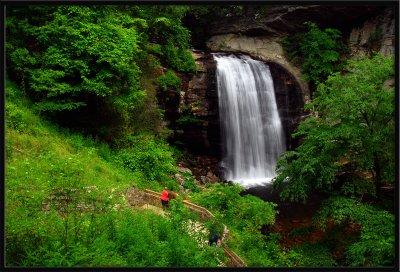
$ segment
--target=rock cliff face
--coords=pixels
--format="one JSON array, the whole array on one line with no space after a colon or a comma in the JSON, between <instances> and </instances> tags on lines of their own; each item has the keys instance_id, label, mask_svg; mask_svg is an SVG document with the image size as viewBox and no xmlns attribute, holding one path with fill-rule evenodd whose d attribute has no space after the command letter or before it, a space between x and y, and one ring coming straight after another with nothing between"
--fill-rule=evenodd
<instances>
[{"instance_id":1,"label":"rock cliff face","mask_svg":"<svg viewBox=\"0 0 400 272\"><path fill-rule=\"evenodd\" d=\"M395 47L395 25L394 10L391 8L386 8L383 12L372 18L364 22L361 26L353 28L349 36L348 43L353 55L366 55L374 51L381 53L385 55L394 55Z\"/></svg>"},{"instance_id":2,"label":"rock cliff face","mask_svg":"<svg viewBox=\"0 0 400 272\"><path fill-rule=\"evenodd\" d=\"M249 6L244 9L243 14L235 16L228 16L221 18L211 23L210 32L211 36L233 33L248 36L281 36L288 33L294 33L305 30L304 22L309 21L316 22L321 28L330 27L336 28L347 31L350 27L362 24L365 20L374 16L382 12L385 8L384 6L374 5L376 6L368 5L345 5L341 6L337 5L280 5L278 6Z\"/></svg>"},{"instance_id":3,"label":"rock cliff face","mask_svg":"<svg viewBox=\"0 0 400 272\"><path fill-rule=\"evenodd\" d=\"M176 138L179 142L183 142L188 150L199 155L209 154L212 156L219 156L220 150L219 125L218 104L218 94L216 89L215 74L216 66L211 54L203 53L195 50L192 54L196 62L198 70L193 77L188 79L186 87L180 94L180 102L177 110L180 116L177 121L177 125L178 129L176 134Z\"/></svg>"},{"instance_id":4,"label":"rock cliff face","mask_svg":"<svg viewBox=\"0 0 400 272\"><path fill-rule=\"evenodd\" d=\"M301 95L306 104L310 99L310 94L307 82L302 79L301 70L288 60L280 42L285 35L305 30L303 23L307 21L314 21L322 28L331 27L340 29L347 38L352 55L361 54L367 54L373 51L377 51L387 55L394 53L394 9L390 7L378 6L359 6L337 7L314 5L310 6L288 6L272 7L266 11L266 16L257 19L255 10L249 10L245 16L225 18L218 22L212 24L212 35L207 42L207 49L212 52L238 52L247 54L257 59L268 62L277 63L289 72L301 87Z\"/></svg>"},{"instance_id":5,"label":"rock cliff face","mask_svg":"<svg viewBox=\"0 0 400 272\"><path fill-rule=\"evenodd\" d=\"M270 37L266 36L252 37L242 36L234 34L225 34L211 37L206 44L211 52L238 52L247 54L256 59L272 63L277 63L290 73L294 78L297 84L301 85L302 96L304 101L309 101L310 97L308 86L307 82L301 78L301 72L299 68L291 64L290 63L285 56L284 50L279 42L280 37Z\"/></svg>"},{"instance_id":6,"label":"rock cliff face","mask_svg":"<svg viewBox=\"0 0 400 272\"><path fill-rule=\"evenodd\" d=\"M304 104L311 100L307 82L302 77L301 70L289 62L281 45L280 41L283 36L305 30L302 22L311 21L315 22L322 28L330 27L340 29L347 39L351 51L351 55L366 54L376 51L389 55L394 53L394 8L382 6L327 6L315 5L299 6L284 5L280 6L272 6L264 10L262 14L255 8L249 8L240 16L227 17L214 22L210 21L211 35L206 44L209 52L227 52L247 54L256 59L264 61L269 64L274 83L279 113L282 120L286 135L286 142L288 149L293 149L299 144L290 137L299 123L306 115L303 110ZM220 160L221 148L220 129L218 107L218 96L215 77L216 65L210 53L194 51L193 55L199 68L197 73L183 84L180 96L172 93L166 108L173 121L171 123L175 133L175 142L182 142L187 149L203 161L211 161L215 162ZM218 166L210 165L212 172L218 174ZM199 161L194 165L202 165Z\"/></svg>"},{"instance_id":7,"label":"rock cliff face","mask_svg":"<svg viewBox=\"0 0 400 272\"><path fill-rule=\"evenodd\" d=\"M191 116L194 120L181 125L177 119L178 127L176 138L179 141L186 143L186 147L192 152L201 155L208 154L215 158L220 159L221 148L220 129L218 105L218 96L215 73L216 71L216 64L211 54L198 52L194 52L193 55L200 70L188 81L186 90L181 93L179 108L177 110L181 115L180 119L185 121L185 116ZM302 89L292 74L279 64L272 62L268 62L274 82L275 92L279 112L284 128L286 136L286 144L290 149L298 144L290 137L297 125L304 116L303 111L304 104L303 99Z\"/></svg>"},{"instance_id":8,"label":"rock cliff face","mask_svg":"<svg viewBox=\"0 0 400 272\"><path fill-rule=\"evenodd\" d=\"M304 108L303 92L300 84L298 84L295 77L279 64L271 62L269 65L274 84L275 94L278 109L279 113L285 133L286 139L286 146L288 150L291 150L298 146L298 141L292 138L291 135L299 124L305 117Z\"/></svg>"}]
</instances>

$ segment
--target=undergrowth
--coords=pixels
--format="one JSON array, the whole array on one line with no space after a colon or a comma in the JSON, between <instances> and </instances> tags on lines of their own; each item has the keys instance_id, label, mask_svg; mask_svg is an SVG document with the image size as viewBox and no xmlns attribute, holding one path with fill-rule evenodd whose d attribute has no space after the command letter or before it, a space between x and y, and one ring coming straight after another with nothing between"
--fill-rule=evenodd
<instances>
[{"instance_id":1,"label":"undergrowth","mask_svg":"<svg viewBox=\"0 0 400 272\"><path fill-rule=\"evenodd\" d=\"M23 97L23 93L11 82L7 82L6 97L6 197L5 201L6 211L6 266L49 266L53 267L78 266L217 266L216 252L209 248L200 248L196 242L172 221L158 215L125 207L126 198L125 191L134 183L137 187L159 189L164 185L152 179L150 174L156 173L155 178L170 171L174 172L173 166L175 162L171 153L166 154L168 148L154 138L132 138L131 154L140 166L125 165L117 160L120 154L105 144L99 143L93 139L62 129L40 117L37 113L32 111L30 102ZM160 167L151 173L151 167Z\"/></svg>"}]
</instances>

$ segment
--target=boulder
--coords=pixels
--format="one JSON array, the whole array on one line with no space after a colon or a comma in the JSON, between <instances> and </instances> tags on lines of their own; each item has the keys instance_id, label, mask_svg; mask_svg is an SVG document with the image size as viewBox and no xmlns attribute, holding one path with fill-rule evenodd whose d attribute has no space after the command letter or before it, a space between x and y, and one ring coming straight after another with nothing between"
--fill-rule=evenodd
<instances>
[{"instance_id":1,"label":"boulder","mask_svg":"<svg viewBox=\"0 0 400 272\"><path fill-rule=\"evenodd\" d=\"M182 187L184 184L184 178L183 176L179 174L175 174L175 179Z\"/></svg>"},{"instance_id":2,"label":"boulder","mask_svg":"<svg viewBox=\"0 0 400 272\"><path fill-rule=\"evenodd\" d=\"M215 183L219 181L220 180L215 174L210 171L208 171L206 177L207 184L208 183Z\"/></svg>"},{"instance_id":3,"label":"boulder","mask_svg":"<svg viewBox=\"0 0 400 272\"><path fill-rule=\"evenodd\" d=\"M188 174L192 175L192 171L188 168L182 167L183 166L178 166L177 168L179 172L184 173L190 173Z\"/></svg>"}]
</instances>

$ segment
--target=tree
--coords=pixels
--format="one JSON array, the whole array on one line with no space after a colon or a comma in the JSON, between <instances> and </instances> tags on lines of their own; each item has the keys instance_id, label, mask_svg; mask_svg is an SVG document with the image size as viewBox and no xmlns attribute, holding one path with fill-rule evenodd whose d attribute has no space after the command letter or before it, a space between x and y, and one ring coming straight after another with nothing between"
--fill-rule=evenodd
<instances>
[{"instance_id":1,"label":"tree","mask_svg":"<svg viewBox=\"0 0 400 272\"><path fill-rule=\"evenodd\" d=\"M190 31L186 28L182 26L182 20L184 16L189 9L187 6L177 5L162 5L160 6L140 6L132 8L131 14L145 19L148 25L147 35L149 36L149 42L147 50L159 56L163 64L181 72L193 72L196 70L196 66L189 50Z\"/></svg>"},{"instance_id":2,"label":"tree","mask_svg":"<svg viewBox=\"0 0 400 272\"><path fill-rule=\"evenodd\" d=\"M342 34L339 30L332 28L328 28L321 30L314 22L303 23L308 26L308 31L304 33L297 33L283 39L282 42L285 47L291 61L300 64L305 78L311 82L313 88L323 81L333 72L340 70L340 55L346 51L346 47L341 40Z\"/></svg>"},{"instance_id":3,"label":"tree","mask_svg":"<svg viewBox=\"0 0 400 272\"><path fill-rule=\"evenodd\" d=\"M16 6L7 8L6 35L7 71L10 79L20 84L26 95L33 100L36 109L46 116L50 116L63 126L74 128L112 143L127 134L138 133L137 125L144 120L143 115L153 120L151 131L160 131L156 126L161 126L162 112L157 108L155 95L158 82L154 80L161 71L160 62L163 66L182 72L195 72L196 66L189 49L190 32L180 23L187 10L186 6L142 6L108 5L98 6L52 5L48 6L33 5L29 6ZM146 114L137 114L138 110Z\"/></svg>"},{"instance_id":4,"label":"tree","mask_svg":"<svg viewBox=\"0 0 400 272\"><path fill-rule=\"evenodd\" d=\"M283 183L284 187L281 196L292 201L305 200L309 192L315 188L321 190L333 193L336 189L332 186L338 183L337 174L346 172L354 177L350 182L353 187L352 194L366 194L368 186L364 186L369 180L366 176L370 173L378 194L383 183L394 183L394 89L388 83L394 74L394 65L393 58L377 55L370 59L365 57L360 59L348 61L347 67L343 73L335 73L328 77L325 83L319 85L315 99L305 107L312 112L313 116L302 122L293 136L302 136L303 142L296 150L287 152L282 156L277 165L277 176L274 182L275 187ZM339 190L349 189L349 184L345 184Z\"/></svg>"},{"instance_id":5,"label":"tree","mask_svg":"<svg viewBox=\"0 0 400 272\"><path fill-rule=\"evenodd\" d=\"M44 111L57 111L72 110L87 105L90 96L110 98L117 108L126 109L134 107L143 97L139 84L140 70L136 62L140 59L143 53L139 46L141 38L135 27L137 21L133 18L114 11L116 7L110 6L61 6L45 8L40 6L16 7L8 9L7 24L7 51L10 63L10 72L20 72L28 86L29 95L35 100L38 109ZM26 45L20 43L20 35L28 37L30 43ZM26 17L25 11L29 14L38 13L32 17Z\"/></svg>"},{"instance_id":6,"label":"tree","mask_svg":"<svg viewBox=\"0 0 400 272\"><path fill-rule=\"evenodd\" d=\"M379 209L368 204L361 203L354 199L341 196L330 198L324 201L321 208L317 213L314 223L318 223L325 230L328 220L339 225L348 225L350 224L359 226L360 232L356 240L348 245L345 252L346 264L354 266L370 266L393 265L395 254L394 241L395 243L395 219L394 215L386 211Z\"/></svg>"}]
</instances>

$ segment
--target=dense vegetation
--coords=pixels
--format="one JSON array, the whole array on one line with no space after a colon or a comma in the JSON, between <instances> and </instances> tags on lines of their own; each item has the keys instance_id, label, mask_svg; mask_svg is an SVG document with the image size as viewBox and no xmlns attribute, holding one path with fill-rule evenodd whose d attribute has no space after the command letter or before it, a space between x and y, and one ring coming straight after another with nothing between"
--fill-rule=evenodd
<instances>
[{"instance_id":1,"label":"dense vegetation","mask_svg":"<svg viewBox=\"0 0 400 272\"><path fill-rule=\"evenodd\" d=\"M394 75L393 58L378 55L371 59L367 58L349 61L345 74L337 73L331 75L324 83L319 85L315 99L306 107L313 112L314 116L307 119L299 126L295 136L302 136L303 142L297 150L286 152L278 167L279 175L275 182L281 183L289 179L288 185L282 194L292 200L306 199L307 194L311 189L315 188L330 192L334 190L341 190L343 194L358 196L365 194L378 193L383 183L394 183L394 88L384 84ZM345 173L349 175L348 182L344 182L339 189L333 188L339 173ZM371 173L373 179L368 181L364 175Z\"/></svg>"},{"instance_id":2,"label":"dense vegetation","mask_svg":"<svg viewBox=\"0 0 400 272\"><path fill-rule=\"evenodd\" d=\"M7 12L7 44L8 78L17 83L7 82L6 95L7 156L6 243L7 265L44 266L213 266L218 264L214 253L208 247L201 249L193 239L179 229L184 220L177 222L125 208L126 190L132 185L157 190L174 183L170 177L175 171L177 151L169 146L163 138L169 131L162 126L163 114L157 106L156 94L157 88L173 87L178 90L180 83L174 72L195 72L195 65L188 50L189 32L180 24L187 7L181 6L34 6L8 7ZM54 121L77 132L54 125ZM162 67L169 68L164 76Z\"/></svg>"},{"instance_id":3,"label":"dense vegetation","mask_svg":"<svg viewBox=\"0 0 400 272\"><path fill-rule=\"evenodd\" d=\"M308 31L294 35L284 41L292 61L301 66L314 91L313 101L305 107L311 116L302 122L293 136L301 139L301 145L295 150L286 152L278 164L276 186L282 186L282 199L289 201L307 201L308 195L315 190L328 195L315 217L313 227L292 231L294 236L318 227L327 232L326 238L316 243L308 243L289 249L281 247L282 236L270 230L278 215L277 205L243 193L243 188L237 185L212 184L198 185L191 174L185 172L183 188L173 177L177 172L177 160L186 154L166 142L171 132L165 125L164 112L159 108L156 94L173 90L179 94L184 78L196 72L196 66L189 50L190 42L200 45L207 32L200 28L192 27L193 35L183 23L191 18L201 26L208 25L209 18L229 17L244 13L258 18L268 11L268 7L227 5L223 6L198 6L69 5L45 6L7 6L6 35L7 80L6 85L6 266L216 266L226 261L220 249L202 245L188 230L188 224L198 219L181 203L184 198L207 208L215 214L215 219L203 224L209 233L221 233L225 223L231 231L228 246L240 255L249 266L373 266L394 265L394 222L393 199L384 194L382 187L394 185L394 121L393 58L376 55L347 61L340 31L333 29L320 30L315 23L307 22ZM172 187L182 196L173 202L165 217L146 211L127 206L127 193L132 185L139 189L149 188L159 192L165 186ZM191 126L199 120L185 111L177 124ZM344 249L344 259L335 260L331 252L340 242ZM356 232L349 239L341 242L340 234L350 228Z\"/></svg>"},{"instance_id":4,"label":"dense vegetation","mask_svg":"<svg viewBox=\"0 0 400 272\"><path fill-rule=\"evenodd\" d=\"M249 195L239 196L243 189L238 185L230 186L226 185L216 184L207 189L194 195L192 200L201 205L207 208L215 214L217 222L222 222L228 226L230 233L235 239L230 242L229 246L237 252L245 261L250 266L294 266L298 260L298 256L293 252L286 252L279 247L279 235L273 233L266 235L262 235L262 227L273 225L275 223L276 209L276 204L270 202L266 202L256 197Z\"/></svg>"},{"instance_id":5,"label":"dense vegetation","mask_svg":"<svg viewBox=\"0 0 400 272\"><path fill-rule=\"evenodd\" d=\"M134 132L136 120L131 117L136 109L148 101L145 97L151 95L151 84L144 82L149 76L156 81L153 74L161 69L160 65L181 72L194 72L196 67L189 51L189 31L181 25L181 20L188 8L181 6L118 6L105 5L101 6L45 6L11 7L7 9L7 57L10 79L18 82L29 97L34 101L35 109L64 123L112 142ZM159 73L162 87L170 83L165 79L174 78L173 71L169 70L165 76ZM179 83L175 78L172 85L176 88ZM154 118L161 118L160 112ZM62 118L68 113L68 118Z\"/></svg>"},{"instance_id":6,"label":"dense vegetation","mask_svg":"<svg viewBox=\"0 0 400 272\"><path fill-rule=\"evenodd\" d=\"M382 191L383 186L392 186L395 181L395 161L394 144L395 140L394 119L394 59L377 54L371 58L367 56L349 60L340 71L334 73L334 66L324 64L315 68L314 75L320 74L320 78L313 76L306 63L314 59L318 65L329 60L332 64L339 59L339 52L326 51L334 45L332 40L323 38L329 33L335 37L339 33L333 30L320 31L314 24L310 24L311 28L303 37L301 46L305 72L309 74L310 79L314 78L316 88L313 101L305 107L312 115L301 123L292 137L302 138L302 143L296 150L285 152L277 165L277 176L274 182L275 186L283 185L282 198L291 201L305 201L310 193L316 191L322 192L330 196L321 207L320 216L315 218L315 223L324 226L328 218L334 221L337 228L353 224L360 225L359 237L347 245L344 264L359 266L363 265L372 266L393 264L394 254L394 212L392 195L386 196ZM304 39L308 39L308 44L319 45L309 52Z\"/></svg>"},{"instance_id":7,"label":"dense vegetation","mask_svg":"<svg viewBox=\"0 0 400 272\"><path fill-rule=\"evenodd\" d=\"M286 36L282 41L288 54L290 60L301 67L305 78L311 83L311 88L315 87L318 83L322 82L333 72L340 70L341 66L340 63L341 57L347 50L342 40L342 34L339 30L332 28L328 28L321 30L314 22L306 22L305 25L310 29L304 33L297 33L294 35Z\"/></svg>"},{"instance_id":8,"label":"dense vegetation","mask_svg":"<svg viewBox=\"0 0 400 272\"><path fill-rule=\"evenodd\" d=\"M161 189L161 183L151 181L145 162L150 163L161 158L170 159L159 163L173 168L174 162L162 145L155 146L152 139L142 140L141 150L133 153L132 163L141 162L142 167L138 168L131 165L124 167L125 155L112 150L104 145L99 145L93 140L57 127L37 116L31 109L31 102L26 100L19 89L14 84L7 82L7 133L6 152L7 156L6 179L7 183L6 196L6 247L7 265L14 266L179 266L215 266L219 263L213 250L208 247L199 248L196 241L183 231L184 223L191 219L177 209L173 210L169 220L158 215L140 210L132 210L125 205L127 198L126 192L133 182L140 188ZM168 173L161 166L156 165L152 168L155 173ZM146 154L148 158L143 158L141 154Z\"/></svg>"}]
</instances>

